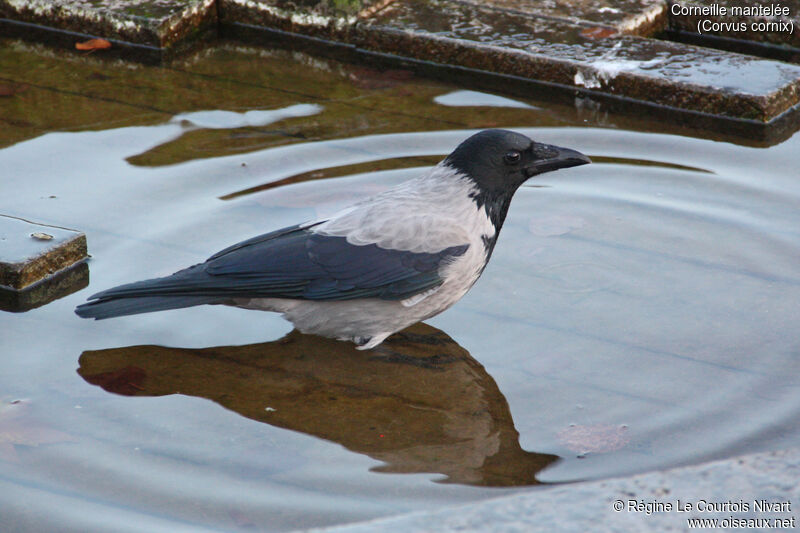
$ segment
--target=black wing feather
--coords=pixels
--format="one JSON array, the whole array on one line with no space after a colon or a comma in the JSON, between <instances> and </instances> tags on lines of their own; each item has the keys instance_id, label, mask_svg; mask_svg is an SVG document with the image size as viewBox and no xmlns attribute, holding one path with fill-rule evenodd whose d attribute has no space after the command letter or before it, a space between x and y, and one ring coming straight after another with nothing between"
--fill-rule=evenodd
<instances>
[{"instance_id":1,"label":"black wing feather","mask_svg":"<svg viewBox=\"0 0 800 533\"><path fill-rule=\"evenodd\" d=\"M244 241L215 254L204 263L192 266L170 276L124 285L95 294L89 299L100 300L80 307L86 307L117 298L178 297L190 296L225 299L240 297L268 297L316 300L342 300L371 297L393 300L404 299L443 283L437 271L442 262L464 254L469 244L450 247L434 253L416 253L407 251L383 249L374 244L359 246L348 243L345 237L326 236L309 232L308 227L292 226Z\"/></svg>"}]
</instances>

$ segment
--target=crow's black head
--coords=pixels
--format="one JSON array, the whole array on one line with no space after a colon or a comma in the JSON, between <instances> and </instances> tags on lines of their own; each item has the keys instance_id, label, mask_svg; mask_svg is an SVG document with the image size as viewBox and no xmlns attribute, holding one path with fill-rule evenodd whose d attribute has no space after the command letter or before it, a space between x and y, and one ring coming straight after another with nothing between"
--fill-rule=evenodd
<instances>
[{"instance_id":1,"label":"crow's black head","mask_svg":"<svg viewBox=\"0 0 800 533\"><path fill-rule=\"evenodd\" d=\"M477 190L473 197L479 205L484 206L498 229L505 217L511 198L520 185L533 176L554 170L586 164L591 162L589 158L574 150L536 142L521 134L506 130L493 129L482 131L466 139L445 159L444 163L465 175L477 185Z\"/></svg>"}]
</instances>

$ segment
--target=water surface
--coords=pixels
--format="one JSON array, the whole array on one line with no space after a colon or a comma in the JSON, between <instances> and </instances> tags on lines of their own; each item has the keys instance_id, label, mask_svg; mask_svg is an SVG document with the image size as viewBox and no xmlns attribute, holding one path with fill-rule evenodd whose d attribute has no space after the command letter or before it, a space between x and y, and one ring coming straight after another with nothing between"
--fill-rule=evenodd
<instances>
[{"instance_id":1,"label":"water surface","mask_svg":"<svg viewBox=\"0 0 800 533\"><path fill-rule=\"evenodd\" d=\"M65 59L41 50L11 43L1 52L21 65L15 79L28 86L7 105L18 125L6 130L0 157L0 213L85 231L91 252L90 287L24 314L0 313L0 509L11 530L278 531L343 523L488 498L526 487L609 477L800 444L800 271L800 193L796 165L800 136L765 149L664 132L660 125L609 117L593 106L557 106L532 99L507 102L397 72L383 73L292 54L225 47L172 68L153 69ZM420 173L480 127L506 126L545 142L568 146L589 154L596 164L548 174L527 183L516 195L489 267L472 291L454 308L392 339L374 353L355 352L348 344L296 334L278 315L210 306L95 322L79 319L71 311L90 294L117 284L171 273L240 240L276 228L321 216Z\"/></svg>"}]
</instances>

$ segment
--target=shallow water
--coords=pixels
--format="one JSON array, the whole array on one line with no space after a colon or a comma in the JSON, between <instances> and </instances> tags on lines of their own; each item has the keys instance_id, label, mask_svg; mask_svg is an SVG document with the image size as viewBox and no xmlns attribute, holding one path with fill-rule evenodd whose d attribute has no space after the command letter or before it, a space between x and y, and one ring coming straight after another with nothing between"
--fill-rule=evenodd
<instances>
[{"instance_id":1,"label":"shallow water","mask_svg":"<svg viewBox=\"0 0 800 533\"><path fill-rule=\"evenodd\" d=\"M800 135L767 149L657 132L662 127L532 100L505 101L446 85L284 53L261 53L234 47L214 51L173 70L120 67L88 59L56 71L62 60L36 48L25 52L38 68L19 69L28 87L12 112L31 113L46 100L52 108L7 131L1 154L0 213L85 231L91 252L90 287L24 314L0 313L0 507L10 528L73 531L283 530L342 523L492 497L527 485L609 477L800 444L800 188L796 166ZM78 319L71 310L93 292L121 283L171 273L235 242L271 229L321 216L421 172L478 128L506 126L548 143L573 147L593 157L595 164L541 176L518 191L491 263L476 286L456 307L393 339L377 354L356 352L345 344L297 334L277 315L220 307L201 307L97 322ZM102 86L81 86L85 83L138 84L141 93L121 90L112 106ZM177 86L180 77L192 98L158 93ZM144 106L148 87L162 99Z\"/></svg>"}]
</instances>

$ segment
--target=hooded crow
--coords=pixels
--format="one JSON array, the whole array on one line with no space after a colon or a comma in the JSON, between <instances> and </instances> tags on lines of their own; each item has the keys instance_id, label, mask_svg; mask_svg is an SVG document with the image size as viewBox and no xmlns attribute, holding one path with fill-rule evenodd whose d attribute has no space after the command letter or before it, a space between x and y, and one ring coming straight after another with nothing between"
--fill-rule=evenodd
<instances>
[{"instance_id":1,"label":"hooded crow","mask_svg":"<svg viewBox=\"0 0 800 533\"><path fill-rule=\"evenodd\" d=\"M488 263L514 193L526 180L541 173L590 163L590 159L577 151L532 141L527 137L509 130L485 130L466 139L445 159L423 175L360 202L327 218L284 228L246 240L218 252L205 261L165 277L126 284L94 294L75 310L80 317L100 319L207 304L221 304L282 313L299 331L354 342L359 349L372 349L393 333L447 310L472 287Z\"/></svg>"}]
</instances>

